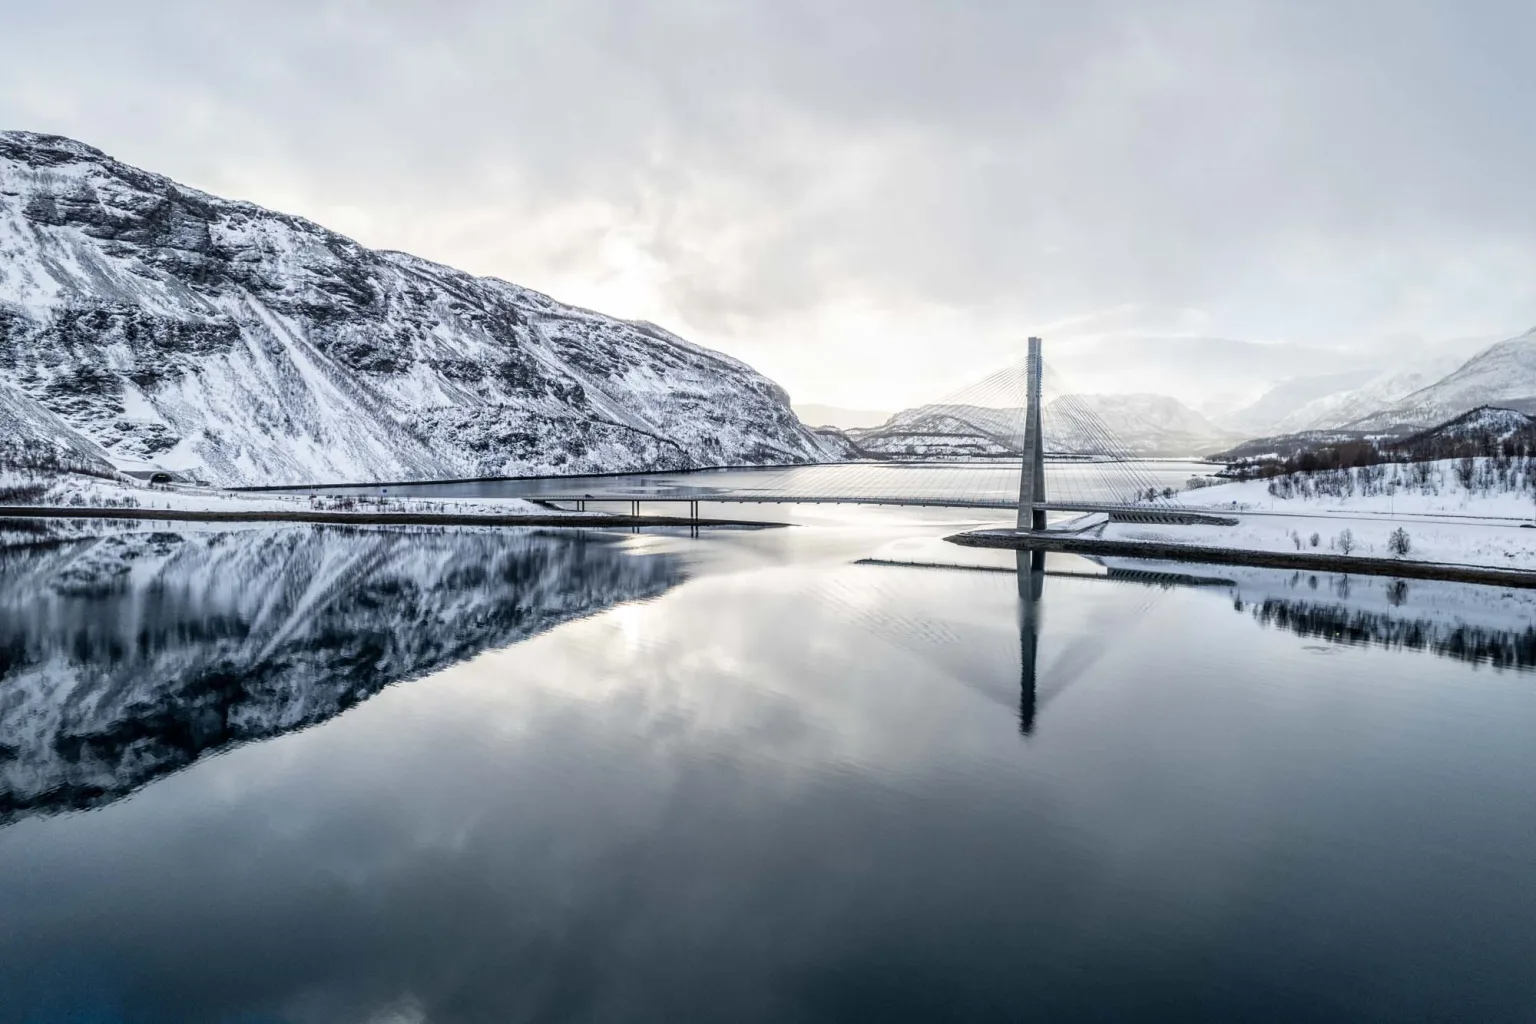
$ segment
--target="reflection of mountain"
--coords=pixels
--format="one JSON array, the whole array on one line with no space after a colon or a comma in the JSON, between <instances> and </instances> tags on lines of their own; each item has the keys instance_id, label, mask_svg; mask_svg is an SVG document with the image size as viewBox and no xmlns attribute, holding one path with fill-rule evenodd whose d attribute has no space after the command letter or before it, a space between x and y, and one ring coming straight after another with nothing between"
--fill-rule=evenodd
<instances>
[{"instance_id":1,"label":"reflection of mountain","mask_svg":"<svg viewBox=\"0 0 1536 1024\"><path fill-rule=\"evenodd\" d=\"M657 595L683 579L679 563L664 555L631 555L607 538L576 533L363 530L317 528L124 535L0 546L0 822L26 813L85 807L112 800L223 745L265 738L327 719L396 681L419 676L624 601Z\"/></svg>"}]
</instances>

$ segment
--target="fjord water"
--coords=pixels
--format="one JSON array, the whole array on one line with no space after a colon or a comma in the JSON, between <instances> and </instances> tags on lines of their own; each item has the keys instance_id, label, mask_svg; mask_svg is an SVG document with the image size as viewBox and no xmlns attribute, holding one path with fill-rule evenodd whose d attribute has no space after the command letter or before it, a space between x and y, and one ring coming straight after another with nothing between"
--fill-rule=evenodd
<instances>
[{"instance_id":1,"label":"fjord water","mask_svg":"<svg viewBox=\"0 0 1536 1024\"><path fill-rule=\"evenodd\" d=\"M940 537L975 523L932 511L806 512L794 528L705 534L225 527L80 538L12 536L0 570L0 1021L737 1021L1109 1019L1529 1019L1536 1010L1536 888L1528 884L1536 824L1536 634L1528 595L1450 585L1053 557L1038 571L1008 554L945 546Z\"/></svg>"}]
</instances>

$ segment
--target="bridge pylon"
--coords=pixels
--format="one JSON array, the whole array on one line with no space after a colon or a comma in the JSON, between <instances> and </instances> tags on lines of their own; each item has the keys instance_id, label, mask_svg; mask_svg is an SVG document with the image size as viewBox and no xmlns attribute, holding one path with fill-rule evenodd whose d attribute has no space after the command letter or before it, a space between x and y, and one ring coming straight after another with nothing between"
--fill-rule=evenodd
<instances>
[{"instance_id":1,"label":"bridge pylon","mask_svg":"<svg viewBox=\"0 0 1536 1024\"><path fill-rule=\"evenodd\" d=\"M1041 403L1043 364L1041 352L1042 342L1039 337L1029 337L1028 342L1026 385L1026 412L1017 524L1017 531L1034 531L1044 529L1046 524L1045 510L1034 507L1045 500L1044 448L1041 413Z\"/></svg>"}]
</instances>

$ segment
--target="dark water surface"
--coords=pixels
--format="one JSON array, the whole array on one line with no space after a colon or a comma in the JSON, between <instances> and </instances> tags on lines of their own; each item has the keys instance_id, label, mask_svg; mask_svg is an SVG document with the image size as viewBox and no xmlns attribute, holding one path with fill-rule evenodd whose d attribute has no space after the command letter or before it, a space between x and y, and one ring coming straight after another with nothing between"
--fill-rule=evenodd
<instances>
[{"instance_id":1,"label":"dark water surface","mask_svg":"<svg viewBox=\"0 0 1536 1024\"><path fill-rule=\"evenodd\" d=\"M1019 575L1013 555L955 548L938 539L973 522L928 513L851 511L805 518L795 528L705 535L273 528L72 536L11 533L0 546L0 1021L250 1021L1527 1020L1536 1017L1536 631L1532 595L1440 584L1062 558ZM971 564L970 570L866 561Z\"/></svg>"}]
</instances>

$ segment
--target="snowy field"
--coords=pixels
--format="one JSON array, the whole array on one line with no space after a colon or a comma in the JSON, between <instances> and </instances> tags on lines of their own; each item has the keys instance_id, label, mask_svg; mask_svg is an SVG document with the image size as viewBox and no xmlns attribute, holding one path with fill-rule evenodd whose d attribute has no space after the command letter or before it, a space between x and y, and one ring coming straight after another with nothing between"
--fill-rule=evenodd
<instances>
[{"instance_id":1,"label":"snowy field","mask_svg":"<svg viewBox=\"0 0 1536 1024\"><path fill-rule=\"evenodd\" d=\"M1237 526L1148 525L1132 523L1108 523L1092 535L1107 540L1165 543L1259 551L1306 552L1385 558L1509 569L1536 569L1536 530L1505 524L1421 520L1406 523L1385 518L1341 518L1301 515L1241 515ZM1391 548L1391 535L1400 528L1408 538L1408 550L1400 555Z\"/></svg>"},{"instance_id":2,"label":"snowy field","mask_svg":"<svg viewBox=\"0 0 1536 1024\"><path fill-rule=\"evenodd\" d=\"M1237 526L1197 526L1108 523L1092 534L1107 540L1170 543L1262 551L1309 552L1513 569L1536 569L1536 530L1520 526L1536 518L1536 468L1523 460L1475 459L1387 465L1224 484L1180 493L1179 506L1239 513ZM1393 534L1400 529L1407 545L1392 545Z\"/></svg>"},{"instance_id":3,"label":"snowy field","mask_svg":"<svg viewBox=\"0 0 1536 1024\"><path fill-rule=\"evenodd\" d=\"M1454 516L1536 521L1536 466L1522 459L1472 458L1374 466L1223 484L1181 492L1177 498L1179 505L1247 511L1355 514L1369 516Z\"/></svg>"}]
</instances>

